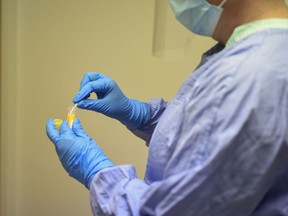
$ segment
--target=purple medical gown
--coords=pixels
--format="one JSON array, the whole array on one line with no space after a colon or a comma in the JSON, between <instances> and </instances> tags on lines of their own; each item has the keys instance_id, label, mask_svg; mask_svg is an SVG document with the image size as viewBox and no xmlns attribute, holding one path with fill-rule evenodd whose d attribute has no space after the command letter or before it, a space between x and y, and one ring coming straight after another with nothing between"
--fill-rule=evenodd
<instances>
[{"instance_id":1,"label":"purple medical gown","mask_svg":"<svg viewBox=\"0 0 288 216\"><path fill-rule=\"evenodd\" d=\"M154 99L149 102L152 113L152 119L142 128L133 132L146 141L149 148L146 174L144 180L137 178L133 165L124 165L106 169L98 173L93 179L90 189L91 206L95 215L139 216L137 215L178 216L279 216L288 215L288 30L275 28L263 30L253 34L220 51L218 45L211 50L204 54L202 63L185 81L175 97L171 102L167 103L161 99Z\"/></svg>"}]
</instances>

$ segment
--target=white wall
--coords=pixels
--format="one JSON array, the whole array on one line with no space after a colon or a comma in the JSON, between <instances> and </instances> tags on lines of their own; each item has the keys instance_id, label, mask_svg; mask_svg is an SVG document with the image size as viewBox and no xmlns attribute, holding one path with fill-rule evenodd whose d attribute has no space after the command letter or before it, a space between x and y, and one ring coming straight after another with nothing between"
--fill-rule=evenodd
<instances>
[{"instance_id":1,"label":"white wall","mask_svg":"<svg viewBox=\"0 0 288 216\"><path fill-rule=\"evenodd\" d=\"M83 74L88 71L97 71L113 77L128 96L145 101L154 97L163 97L167 100L171 99L184 79L196 67L202 52L210 47L214 42L205 38L195 37L176 22L169 8L164 9L163 2L159 13L168 12L165 16L155 21L154 16L155 1L115 0L2 0L1 51L1 162L1 216L46 216L57 215L68 216L91 215L88 191L79 183L69 177L61 166L52 144L45 135L45 124L50 117L65 118L68 107L72 105L71 101L79 86ZM78 110L78 116L86 130L104 150L109 157L117 164L134 163L140 178L144 176L147 151L144 142L135 137L118 122L88 111ZM159 27L161 32L155 32L154 25L156 21ZM159 46L162 39L166 42Z\"/></svg>"}]
</instances>

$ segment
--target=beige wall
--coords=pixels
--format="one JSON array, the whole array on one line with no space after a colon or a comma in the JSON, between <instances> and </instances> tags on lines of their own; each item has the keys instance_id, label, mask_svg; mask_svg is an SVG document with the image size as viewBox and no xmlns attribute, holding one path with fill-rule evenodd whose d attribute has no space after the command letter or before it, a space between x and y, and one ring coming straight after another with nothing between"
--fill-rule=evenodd
<instances>
[{"instance_id":1,"label":"beige wall","mask_svg":"<svg viewBox=\"0 0 288 216\"><path fill-rule=\"evenodd\" d=\"M72 105L71 101L78 88L83 74L88 71L98 71L114 78L127 95L144 101L154 97L163 97L167 100L171 99L184 79L195 67L199 61L200 54L215 42L208 39L194 36L176 22L169 8L165 6L165 0L159 0L155 14L155 0L136 1L132 0L111 1L89 0L2 0L1 51L1 210L1 216L46 216L57 215L68 216L91 215L88 192L83 186L67 175L59 162L53 146L46 136L45 131L46 120L52 117L65 118L68 107ZM144 176L147 151L144 142L135 137L118 122L88 111L78 110L78 115L85 129L117 164L134 163L140 178Z\"/></svg>"}]
</instances>

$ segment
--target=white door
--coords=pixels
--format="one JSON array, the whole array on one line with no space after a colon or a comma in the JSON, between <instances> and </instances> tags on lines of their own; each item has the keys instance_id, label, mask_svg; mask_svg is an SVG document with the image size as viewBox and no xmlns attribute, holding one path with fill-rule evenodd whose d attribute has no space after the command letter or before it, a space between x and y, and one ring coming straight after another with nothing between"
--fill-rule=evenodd
<instances>
[{"instance_id":1,"label":"white door","mask_svg":"<svg viewBox=\"0 0 288 216\"><path fill-rule=\"evenodd\" d=\"M52 144L48 139L45 132L46 121L52 117L66 119L67 108L72 105L72 99L78 89L83 73L90 71L98 71L114 78L127 96L144 101L154 97L162 97L169 100L173 97L181 83L193 70L199 61L201 53L210 47L214 42L205 38L193 36L175 20L165 0L104 0L2 0L1 5L2 26L1 31L1 216L48 216L55 215L68 216L91 215L88 190L74 179L70 178L61 166ZM140 179L144 177L147 149L143 141L133 136L126 128L116 121L92 112L78 110L77 114L87 132L104 150L109 157L117 164L134 164L138 172Z\"/></svg>"}]
</instances>

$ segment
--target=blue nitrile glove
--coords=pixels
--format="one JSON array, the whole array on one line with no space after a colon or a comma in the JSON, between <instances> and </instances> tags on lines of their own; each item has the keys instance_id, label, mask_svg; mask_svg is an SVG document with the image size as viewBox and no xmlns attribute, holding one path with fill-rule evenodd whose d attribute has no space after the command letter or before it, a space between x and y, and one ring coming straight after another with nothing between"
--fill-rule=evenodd
<instances>
[{"instance_id":1,"label":"blue nitrile glove","mask_svg":"<svg viewBox=\"0 0 288 216\"><path fill-rule=\"evenodd\" d=\"M63 166L70 176L76 179L83 184L89 189L90 188L90 184L95 174L102 169L115 166L111 161L104 153L100 147L91 139L83 129L78 118L74 120L72 128L70 128L67 121L64 121L60 128L60 131L57 130L52 118L47 123L46 128L46 132L51 141L55 144L56 151Z\"/></svg>"},{"instance_id":2,"label":"blue nitrile glove","mask_svg":"<svg viewBox=\"0 0 288 216\"><path fill-rule=\"evenodd\" d=\"M145 124L150 118L150 108L148 104L132 99L127 98L123 93L116 83L111 78L99 73L95 72L89 72L84 75L81 83L79 92L76 95L73 100L74 103L78 103L78 107L83 109L92 110L101 113L105 114L105 115L118 120L129 128L131 129L135 129L139 128ZM87 99L93 91L97 95L97 99Z\"/></svg>"}]
</instances>

